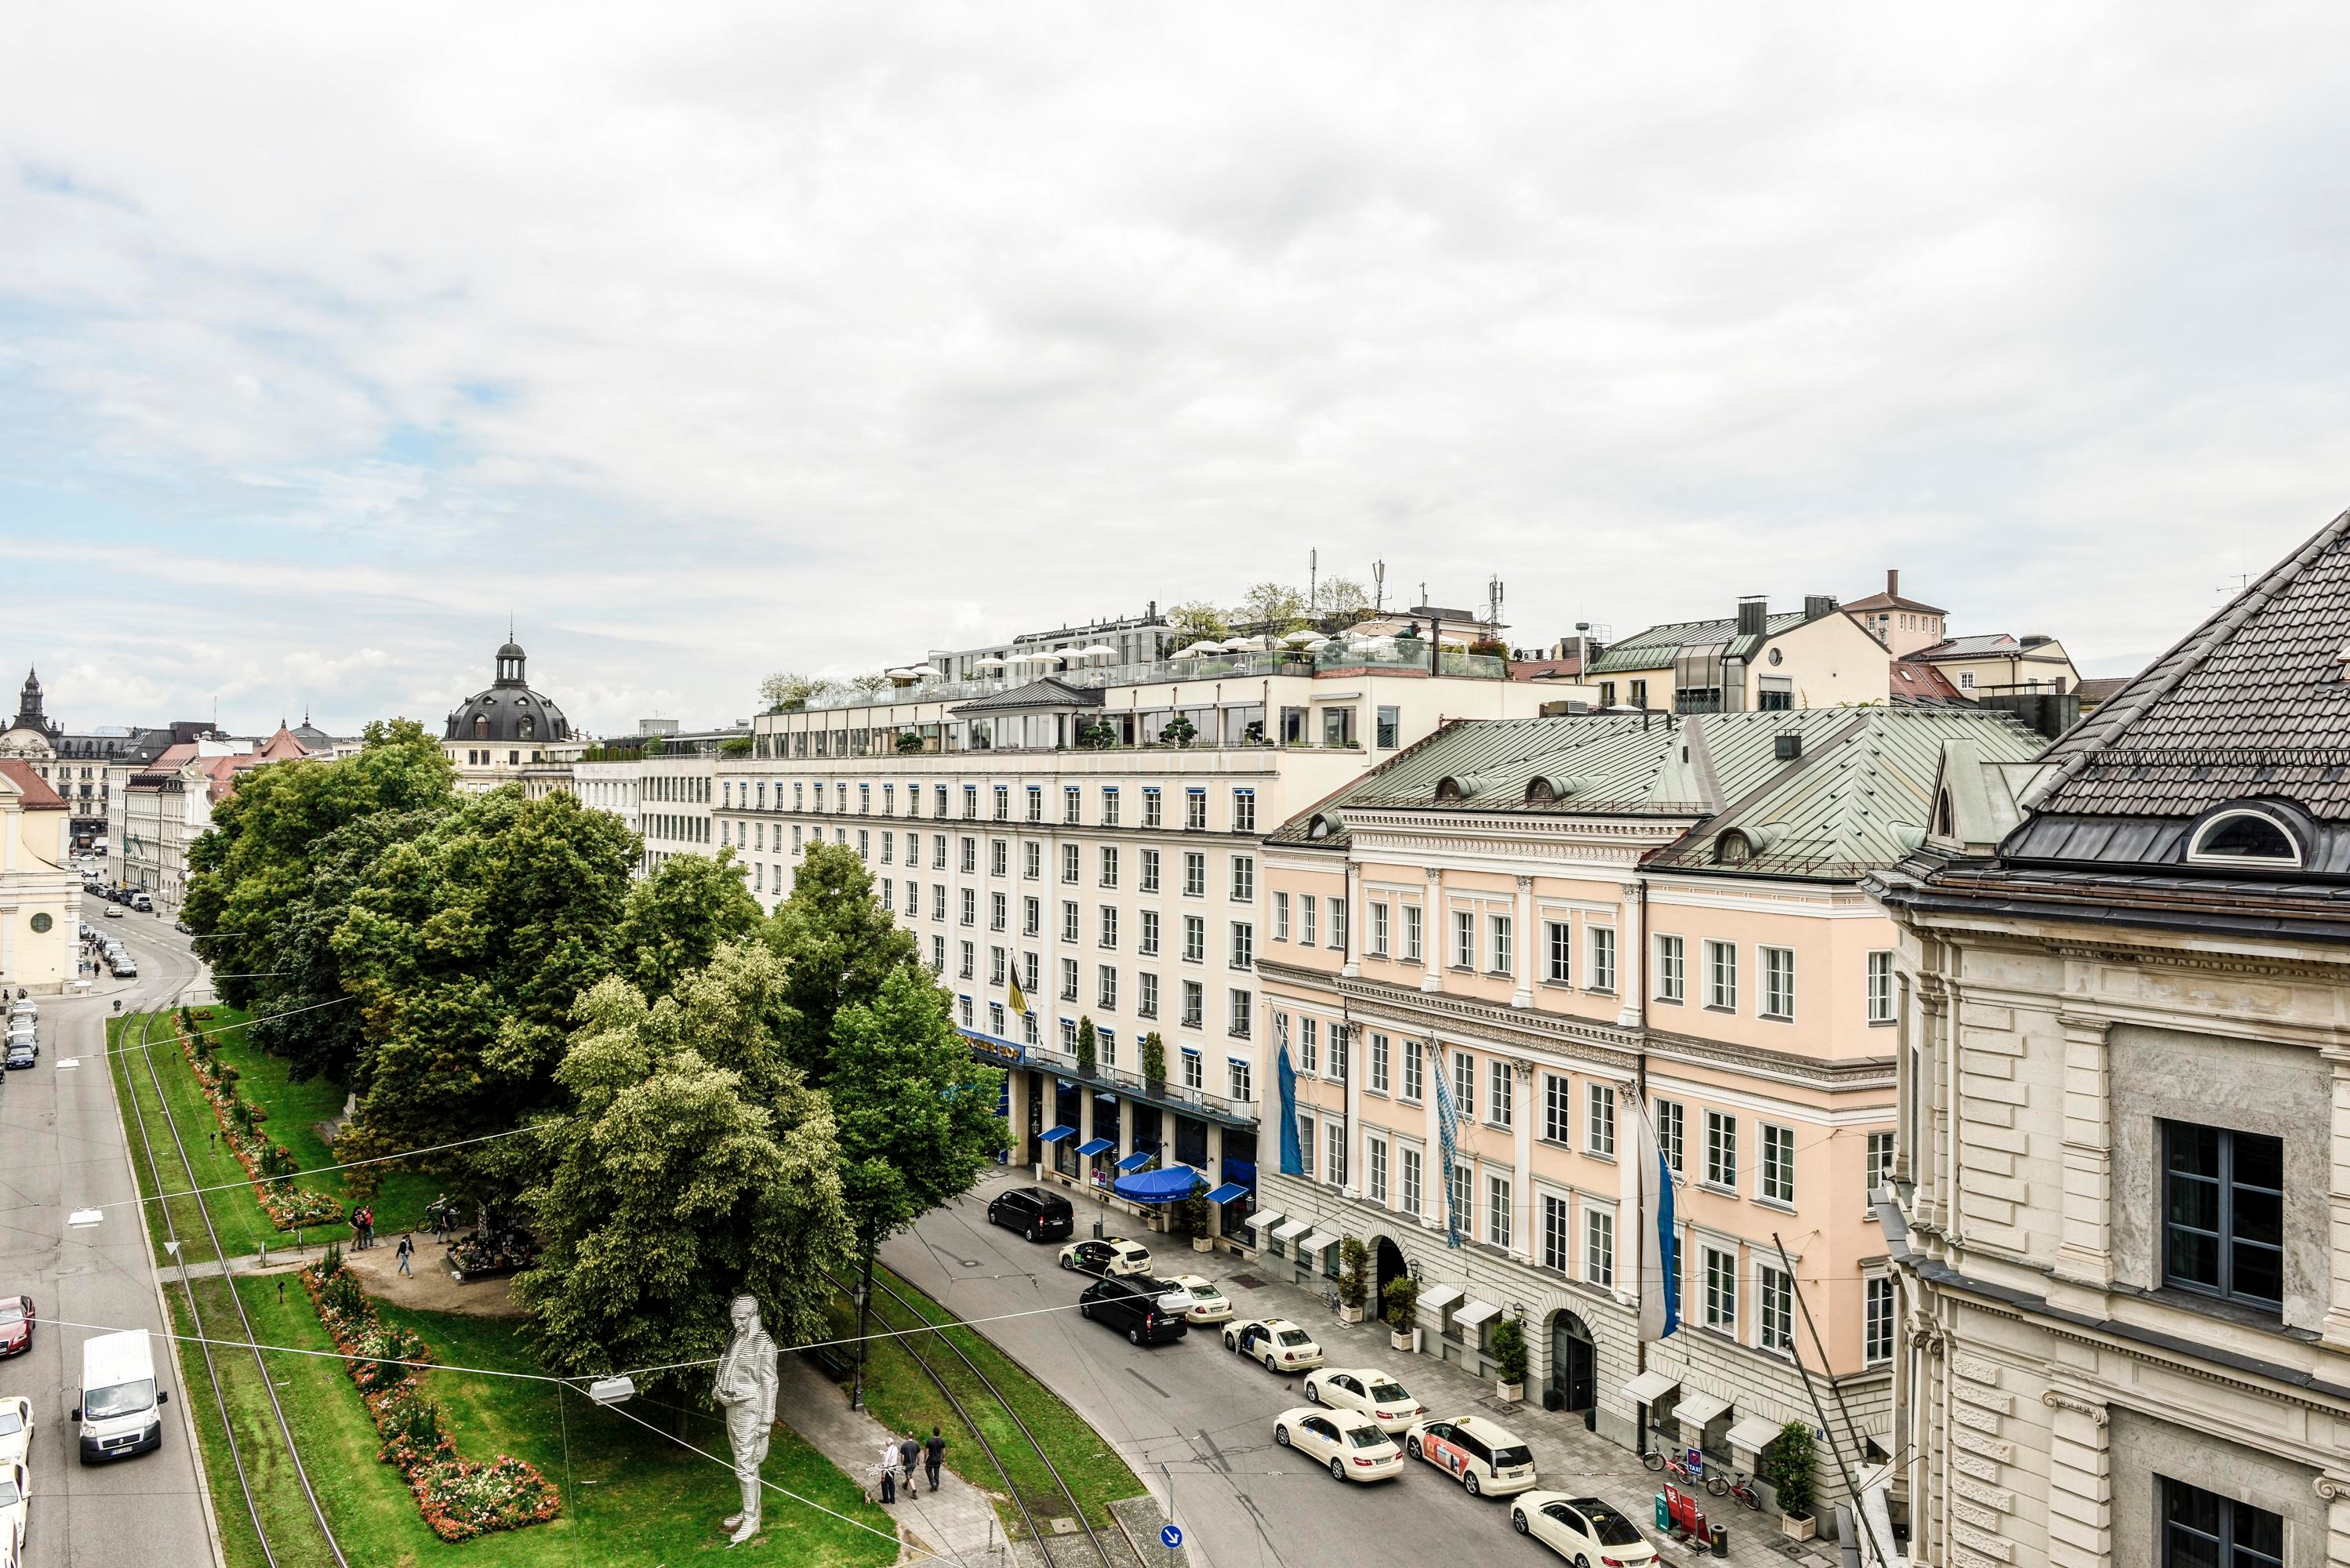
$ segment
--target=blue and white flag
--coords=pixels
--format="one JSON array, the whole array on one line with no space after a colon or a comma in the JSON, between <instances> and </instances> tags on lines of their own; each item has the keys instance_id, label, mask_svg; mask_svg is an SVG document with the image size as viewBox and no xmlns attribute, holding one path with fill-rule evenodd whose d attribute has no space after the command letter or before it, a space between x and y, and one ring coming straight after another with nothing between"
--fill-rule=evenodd
<instances>
[{"instance_id":1,"label":"blue and white flag","mask_svg":"<svg viewBox=\"0 0 2350 1568\"><path fill-rule=\"evenodd\" d=\"M1672 1334L1679 1328L1681 1282L1672 1175L1659 1145L1648 1106L1636 1101L1640 1145L1640 1202L1641 1244L1639 1330L1642 1341L1659 1341Z\"/></svg>"},{"instance_id":2,"label":"blue and white flag","mask_svg":"<svg viewBox=\"0 0 2350 1568\"><path fill-rule=\"evenodd\" d=\"M1305 1172L1297 1120L1295 1075L1285 1044L1280 1046L1276 1061L1276 1079L1280 1111L1278 1167L1282 1175L1303 1176Z\"/></svg>"}]
</instances>

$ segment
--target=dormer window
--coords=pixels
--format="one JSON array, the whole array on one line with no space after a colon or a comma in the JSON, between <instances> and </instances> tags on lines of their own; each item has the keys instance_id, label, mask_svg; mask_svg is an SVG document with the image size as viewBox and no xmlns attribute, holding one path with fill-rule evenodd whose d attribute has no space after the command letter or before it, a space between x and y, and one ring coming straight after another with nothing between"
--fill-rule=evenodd
<instances>
[{"instance_id":1,"label":"dormer window","mask_svg":"<svg viewBox=\"0 0 2350 1568\"><path fill-rule=\"evenodd\" d=\"M1944 838L1955 837L1953 807L1950 792L1946 789L1938 794L1935 805L1933 832L1934 836Z\"/></svg>"},{"instance_id":2,"label":"dormer window","mask_svg":"<svg viewBox=\"0 0 2350 1568\"><path fill-rule=\"evenodd\" d=\"M1745 831L1733 828L1721 834L1715 842L1714 857L1716 864L1730 866L1743 866L1752 859L1755 848L1753 841Z\"/></svg>"},{"instance_id":3,"label":"dormer window","mask_svg":"<svg viewBox=\"0 0 2350 1568\"><path fill-rule=\"evenodd\" d=\"M1438 781L1433 796L1439 802L1457 802L1465 798L1465 792L1460 780L1453 777L1447 777Z\"/></svg>"},{"instance_id":4,"label":"dormer window","mask_svg":"<svg viewBox=\"0 0 2350 1568\"><path fill-rule=\"evenodd\" d=\"M1558 797L1555 786L1549 779L1538 776L1528 783L1525 794L1525 800L1529 805L1555 803Z\"/></svg>"},{"instance_id":5,"label":"dormer window","mask_svg":"<svg viewBox=\"0 0 2350 1568\"><path fill-rule=\"evenodd\" d=\"M2226 865L2262 865L2295 868L2302 865L2302 849L2293 832L2273 815L2253 808L2237 808L2220 811L2198 827L2187 853L2189 863Z\"/></svg>"}]
</instances>

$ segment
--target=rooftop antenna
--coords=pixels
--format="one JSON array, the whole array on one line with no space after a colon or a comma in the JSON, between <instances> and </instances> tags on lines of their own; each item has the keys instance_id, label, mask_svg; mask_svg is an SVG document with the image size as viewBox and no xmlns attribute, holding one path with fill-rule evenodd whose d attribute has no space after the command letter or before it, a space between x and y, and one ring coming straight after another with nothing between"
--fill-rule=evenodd
<instances>
[{"instance_id":1,"label":"rooftop antenna","mask_svg":"<svg viewBox=\"0 0 2350 1568\"><path fill-rule=\"evenodd\" d=\"M1318 549L1309 548L1309 576L1308 610L1309 615L1314 612L1316 602L1318 563Z\"/></svg>"},{"instance_id":2,"label":"rooftop antenna","mask_svg":"<svg viewBox=\"0 0 2350 1568\"><path fill-rule=\"evenodd\" d=\"M1375 587L1375 596L1374 613L1378 614L1383 608L1383 599L1385 564L1383 560L1375 560L1373 564L1373 572Z\"/></svg>"}]
</instances>

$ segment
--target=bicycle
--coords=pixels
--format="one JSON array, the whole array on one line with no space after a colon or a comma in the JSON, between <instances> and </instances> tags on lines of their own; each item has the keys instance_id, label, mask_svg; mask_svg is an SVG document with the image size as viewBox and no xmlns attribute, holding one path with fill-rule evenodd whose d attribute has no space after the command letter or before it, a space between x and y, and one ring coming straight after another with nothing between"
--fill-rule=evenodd
<instances>
[{"instance_id":1,"label":"bicycle","mask_svg":"<svg viewBox=\"0 0 2350 1568\"><path fill-rule=\"evenodd\" d=\"M1669 1443L1662 1430L1651 1428L1652 1446L1643 1457L1644 1467L1651 1472L1662 1471L1686 1483L1696 1485L1704 1479L1683 1457L1678 1445Z\"/></svg>"},{"instance_id":2,"label":"bicycle","mask_svg":"<svg viewBox=\"0 0 2350 1568\"><path fill-rule=\"evenodd\" d=\"M1749 1478L1734 1470L1726 1473L1717 1470L1707 1475L1705 1483L1710 1493L1717 1497L1728 1495L1750 1510L1760 1510L1761 1501Z\"/></svg>"}]
</instances>

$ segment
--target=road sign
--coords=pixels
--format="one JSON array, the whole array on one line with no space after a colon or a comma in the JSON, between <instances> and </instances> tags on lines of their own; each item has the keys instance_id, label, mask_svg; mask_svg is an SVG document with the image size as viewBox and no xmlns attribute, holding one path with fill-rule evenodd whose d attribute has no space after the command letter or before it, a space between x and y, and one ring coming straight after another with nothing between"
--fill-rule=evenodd
<instances>
[{"instance_id":1,"label":"road sign","mask_svg":"<svg viewBox=\"0 0 2350 1568\"><path fill-rule=\"evenodd\" d=\"M1182 1542L1182 1532L1177 1525L1170 1523L1163 1526L1160 1534L1161 1542L1170 1551L1180 1546Z\"/></svg>"}]
</instances>

